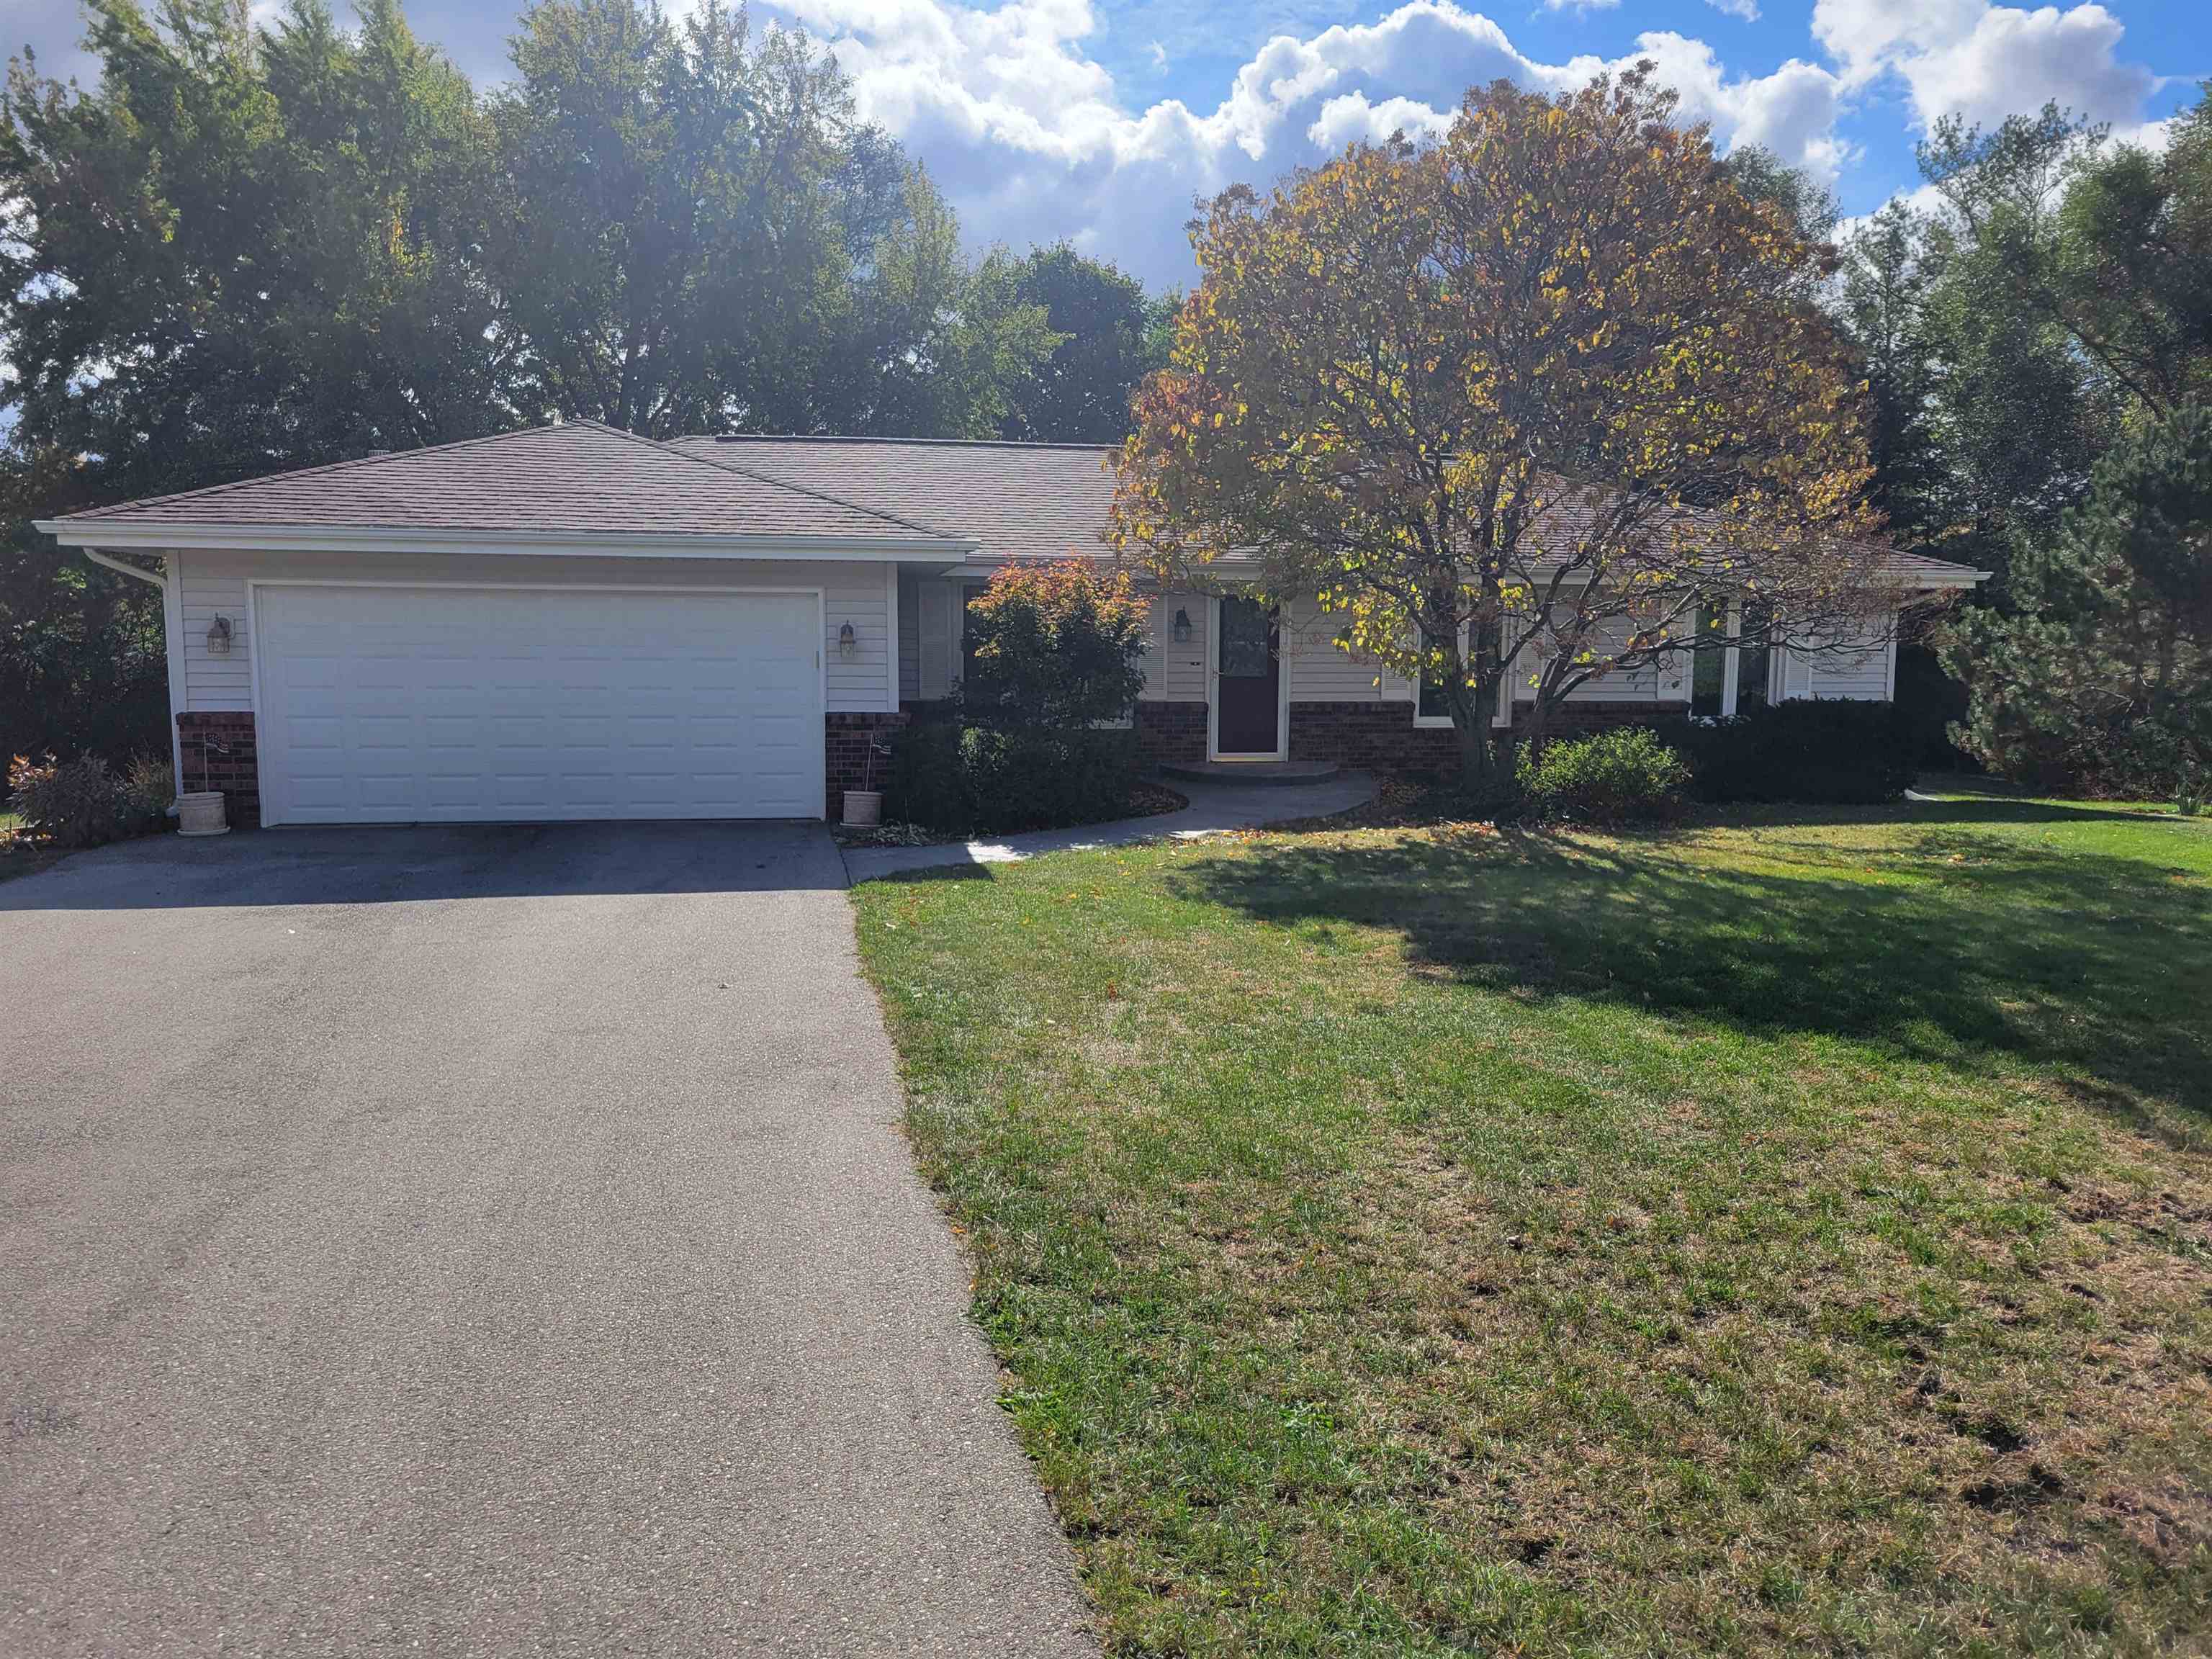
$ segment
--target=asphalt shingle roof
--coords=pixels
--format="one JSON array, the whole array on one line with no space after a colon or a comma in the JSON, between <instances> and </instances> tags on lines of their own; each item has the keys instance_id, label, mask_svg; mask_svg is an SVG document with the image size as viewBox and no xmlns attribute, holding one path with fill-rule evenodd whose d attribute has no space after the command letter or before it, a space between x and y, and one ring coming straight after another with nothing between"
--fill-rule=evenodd
<instances>
[{"instance_id":1,"label":"asphalt shingle roof","mask_svg":"<svg viewBox=\"0 0 2212 1659\"><path fill-rule=\"evenodd\" d=\"M481 439L377 456L115 505L72 515L72 522L413 529L471 532L513 532L928 540L936 534L892 507L864 506L805 484L761 476L738 461L646 439L580 418Z\"/></svg>"},{"instance_id":2,"label":"asphalt shingle roof","mask_svg":"<svg viewBox=\"0 0 2212 1659\"><path fill-rule=\"evenodd\" d=\"M1114 483L1108 446L811 436L687 437L658 443L590 420L577 419L483 439L374 457L112 506L73 515L70 522L411 529L471 532L523 532L971 541L987 560L1103 556ZM1958 586L1967 568L1914 554L1895 553L1894 567L1913 586Z\"/></svg>"},{"instance_id":3,"label":"asphalt shingle roof","mask_svg":"<svg viewBox=\"0 0 2212 1659\"><path fill-rule=\"evenodd\" d=\"M931 526L941 535L975 541L986 558L1064 557L1072 553L1102 556L1115 478L1107 464L1110 447L1093 445L830 437L743 436L674 439L673 447L735 462L749 471L804 488L817 489Z\"/></svg>"}]
</instances>

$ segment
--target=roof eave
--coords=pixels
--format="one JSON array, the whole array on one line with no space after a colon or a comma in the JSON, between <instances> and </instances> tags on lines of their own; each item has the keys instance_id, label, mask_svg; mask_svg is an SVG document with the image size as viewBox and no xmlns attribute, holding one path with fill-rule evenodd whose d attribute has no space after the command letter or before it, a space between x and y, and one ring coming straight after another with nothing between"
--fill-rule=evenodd
<instances>
[{"instance_id":1,"label":"roof eave","mask_svg":"<svg viewBox=\"0 0 2212 1659\"><path fill-rule=\"evenodd\" d=\"M1908 586L1924 591L1967 591L1992 578L1993 573L1964 567L1955 567L1944 571L1912 570L1905 573Z\"/></svg>"},{"instance_id":2,"label":"roof eave","mask_svg":"<svg viewBox=\"0 0 2212 1659\"><path fill-rule=\"evenodd\" d=\"M979 545L971 540L921 536L781 536L502 530L410 529L390 526L285 526L134 521L76 515L34 521L35 527L70 547L315 552L380 551L810 561L853 560L939 564L964 558Z\"/></svg>"}]
</instances>

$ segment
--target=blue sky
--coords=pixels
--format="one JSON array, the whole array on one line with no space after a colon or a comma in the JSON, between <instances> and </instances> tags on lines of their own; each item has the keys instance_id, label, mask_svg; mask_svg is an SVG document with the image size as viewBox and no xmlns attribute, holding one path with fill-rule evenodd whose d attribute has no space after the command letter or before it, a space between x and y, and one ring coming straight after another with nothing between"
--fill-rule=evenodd
<instances>
[{"instance_id":1,"label":"blue sky","mask_svg":"<svg viewBox=\"0 0 2212 1659\"><path fill-rule=\"evenodd\" d=\"M1468 86L1501 75L1549 89L1648 55L1724 146L1759 141L1833 185L1847 215L1864 213L1917 183L1911 145L1932 119L1954 109L1986 124L2054 99L2146 143L2212 72L2207 0L2133 0L2032 8L1966 0L1529 0L1508 8L1431 0L1352 6L1295 0L776 0L755 14L798 23L836 47L866 113L900 135L946 188L977 246L1068 239L1164 288L1193 275L1182 228L1194 198L1240 179L1262 183L1362 137L1436 130ZM514 0L412 0L415 27L483 82L501 76ZM49 72L85 74L74 0L10 0L4 46L34 45Z\"/></svg>"}]
</instances>

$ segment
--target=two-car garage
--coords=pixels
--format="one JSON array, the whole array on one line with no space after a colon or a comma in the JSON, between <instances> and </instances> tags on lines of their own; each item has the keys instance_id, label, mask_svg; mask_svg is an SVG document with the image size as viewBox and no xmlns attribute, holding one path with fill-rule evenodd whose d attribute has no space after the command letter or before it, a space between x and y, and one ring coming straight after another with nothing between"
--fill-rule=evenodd
<instances>
[{"instance_id":1,"label":"two-car garage","mask_svg":"<svg viewBox=\"0 0 2212 1659\"><path fill-rule=\"evenodd\" d=\"M818 816L823 799L823 598L818 591L305 583L252 582L249 593L263 822L271 824Z\"/></svg>"},{"instance_id":2,"label":"two-car garage","mask_svg":"<svg viewBox=\"0 0 2212 1659\"><path fill-rule=\"evenodd\" d=\"M586 420L566 420L477 440L387 453L76 514L40 526L64 543L162 587L177 778L185 791L222 790L233 823L288 825L820 817L872 778L879 732L902 720L896 649L900 571L949 568L975 551L975 541L757 469L718 444L680 447Z\"/></svg>"}]
</instances>

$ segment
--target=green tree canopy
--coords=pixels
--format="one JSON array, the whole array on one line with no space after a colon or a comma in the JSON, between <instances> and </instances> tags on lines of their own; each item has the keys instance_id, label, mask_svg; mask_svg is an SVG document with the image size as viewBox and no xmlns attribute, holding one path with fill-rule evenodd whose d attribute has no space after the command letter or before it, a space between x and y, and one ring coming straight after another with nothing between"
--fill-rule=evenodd
<instances>
[{"instance_id":1,"label":"green tree canopy","mask_svg":"<svg viewBox=\"0 0 2212 1659\"><path fill-rule=\"evenodd\" d=\"M1164 303L1149 299L1139 283L1108 263L1087 258L1064 243L1034 250L1012 265L1012 289L1022 302L1040 306L1054 338L1050 355L1031 376L1015 383L1000 432L1008 438L1072 442L1119 443L1131 429L1130 397L1146 375L1165 364L1170 333L1161 324Z\"/></svg>"},{"instance_id":2,"label":"green tree canopy","mask_svg":"<svg viewBox=\"0 0 2212 1659\"><path fill-rule=\"evenodd\" d=\"M1052 349L1044 304L1026 291L1012 258L968 258L945 199L889 137L854 118L848 81L800 31L753 27L744 10L713 0L680 25L640 0L543 0L522 18L513 83L487 96L410 31L396 0L359 0L357 28L340 28L326 0L297 0L258 28L237 0L88 0L88 43L101 72L84 91L12 62L0 105L0 735L18 746L164 747L156 596L57 551L27 521L90 505L493 432L557 412L588 414L645 434L756 429L985 437L1000 431ZM132 711L110 726L79 717L91 705Z\"/></svg>"},{"instance_id":3,"label":"green tree canopy","mask_svg":"<svg viewBox=\"0 0 2212 1659\"><path fill-rule=\"evenodd\" d=\"M1976 610L1961 618L1948 645L1953 663L1972 689L1960 742L2002 772L2045 786L2072 787L2086 781L2166 797L2196 811L2212 800L2212 406L2186 401L2125 434L2095 466L2090 494L2055 537L2026 543L2014 558L2011 608Z\"/></svg>"}]
</instances>

